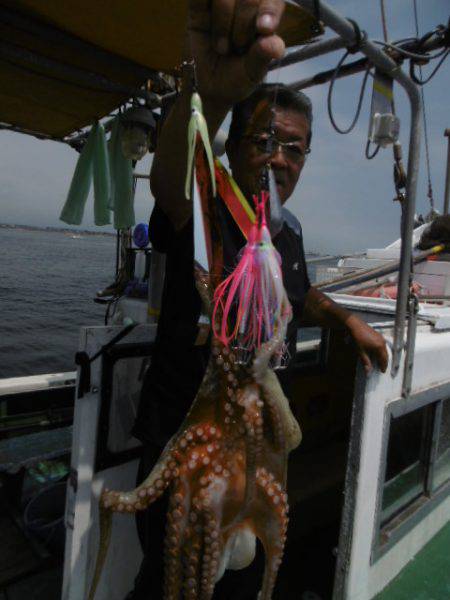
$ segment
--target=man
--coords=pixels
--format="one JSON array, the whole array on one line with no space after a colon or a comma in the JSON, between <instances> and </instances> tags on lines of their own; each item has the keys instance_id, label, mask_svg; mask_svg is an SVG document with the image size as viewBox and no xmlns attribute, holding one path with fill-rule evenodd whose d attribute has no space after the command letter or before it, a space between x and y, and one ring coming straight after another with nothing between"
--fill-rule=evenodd
<instances>
[{"instance_id":1,"label":"man","mask_svg":"<svg viewBox=\"0 0 450 600\"><path fill-rule=\"evenodd\" d=\"M284 50L283 42L276 34L283 7L281 0L192 0L189 27L190 46L196 65L198 84L211 139L231 107L244 99L235 110L226 147L233 176L248 200L258 189L262 170L268 161L274 173L281 202L285 203L292 193L302 170L311 140L311 107L307 98L280 86L268 86L256 89L271 60L280 58ZM166 280L153 360L147 376L134 432L146 447L139 474L141 479L147 475L168 439L176 432L192 402L202 379L208 357L208 345L196 345L200 301L193 280L193 245L192 204L184 198L187 146L187 125L190 114L190 83L187 75L183 90L170 110L161 131L151 173L151 185L156 204L151 218L150 229L154 248L166 254ZM328 327L344 328L352 336L367 372L371 369L373 360L384 371L387 366L387 353L383 337L359 319L310 286L305 264L301 228L288 217L274 242L281 255L284 283L293 307L294 317L287 335L294 344L300 320ZM164 499L159 501L138 519L138 527L146 556L131 598L159 600L162 596L163 543L167 505ZM214 598L255 600L260 580L259 566L256 562L243 573L228 572L217 586ZM220 212L226 268L232 268L244 240L223 205ZM267 153L267 137L273 128L274 135L271 155Z\"/></svg>"}]
</instances>

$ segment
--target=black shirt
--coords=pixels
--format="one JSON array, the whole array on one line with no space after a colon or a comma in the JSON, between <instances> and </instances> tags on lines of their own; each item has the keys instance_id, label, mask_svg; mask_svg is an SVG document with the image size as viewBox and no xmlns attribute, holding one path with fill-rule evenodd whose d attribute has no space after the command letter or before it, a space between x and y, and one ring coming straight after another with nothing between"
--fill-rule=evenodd
<instances>
[{"instance_id":1,"label":"black shirt","mask_svg":"<svg viewBox=\"0 0 450 600\"><path fill-rule=\"evenodd\" d=\"M156 204L151 216L149 229L152 245L158 251L166 254L166 271L161 310L151 364L146 374L133 435L145 443L164 445L180 426L191 404L202 381L209 355L209 344L196 347L197 327L201 304L193 276L193 262L194 252L192 219L182 230L177 232L164 212ZM282 257L282 268L284 285L293 309L293 317L288 327L287 335L291 356L295 353L295 347L298 325L304 306L305 296L310 286L305 260L301 227L296 218L284 208L284 226L272 242ZM227 274L235 267L238 252L245 244L245 239L224 204L219 198L218 205L224 252L224 270Z\"/></svg>"}]
</instances>

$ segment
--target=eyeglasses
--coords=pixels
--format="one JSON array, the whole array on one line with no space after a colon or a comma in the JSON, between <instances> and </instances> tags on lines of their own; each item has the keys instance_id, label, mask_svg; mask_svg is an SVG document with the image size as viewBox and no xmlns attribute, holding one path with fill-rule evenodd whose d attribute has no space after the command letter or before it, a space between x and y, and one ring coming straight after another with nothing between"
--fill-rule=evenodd
<instances>
[{"instance_id":1,"label":"eyeglasses","mask_svg":"<svg viewBox=\"0 0 450 600\"><path fill-rule=\"evenodd\" d=\"M310 152L309 148L304 149L299 142L283 142L277 139L275 136L268 133L262 133L258 134L251 134L243 136L244 139L248 139L256 149L260 155L265 155L268 157L274 156L281 149L286 159L295 164L301 164L305 161L306 157Z\"/></svg>"}]
</instances>

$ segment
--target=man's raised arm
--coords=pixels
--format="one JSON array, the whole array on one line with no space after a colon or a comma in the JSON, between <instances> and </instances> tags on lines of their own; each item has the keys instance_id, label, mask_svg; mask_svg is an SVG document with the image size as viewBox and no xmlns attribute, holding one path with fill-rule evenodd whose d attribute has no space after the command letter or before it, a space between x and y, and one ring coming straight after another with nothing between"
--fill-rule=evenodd
<instances>
[{"instance_id":1,"label":"man's raised arm","mask_svg":"<svg viewBox=\"0 0 450 600\"><path fill-rule=\"evenodd\" d=\"M212 140L226 115L235 103L245 98L264 77L272 59L278 59L284 54L284 42L276 33L284 7L284 0L190 0L186 58L195 60L198 87L203 103L204 114L208 124L209 134ZM151 171L151 190L156 202L169 218L177 231L185 225L192 213L192 204L184 198L184 185L186 174L187 150L187 126L190 115L190 102L191 90L187 80L182 92L173 105L160 133Z\"/></svg>"}]
</instances>

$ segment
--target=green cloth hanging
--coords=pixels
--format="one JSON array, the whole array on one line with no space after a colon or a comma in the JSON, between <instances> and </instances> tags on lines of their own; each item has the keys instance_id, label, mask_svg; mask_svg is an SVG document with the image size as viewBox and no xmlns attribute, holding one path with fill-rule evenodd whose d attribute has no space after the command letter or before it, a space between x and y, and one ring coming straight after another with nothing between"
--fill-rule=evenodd
<instances>
[{"instance_id":1,"label":"green cloth hanging","mask_svg":"<svg viewBox=\"0 0 450 600\"><path fill-rule=\"evenodd\" d=\"M114 228L119 229L125 229L135 225L133 177L132 161L123 156L120 137L120 117L116 116L113 124L109 144L107 144L104 128L101 123L94 123L77 163L70 187L67 199L60 216L61 220L69 224L80 225L82 221L84 211L92 180L94 184L94 220L96 225L101 226L111 223L110 210L114 210Z\"/></svg>"},{"instance_id":2,"label":"green cloth hanging","mask_svg":"<svg viewBox=\"0 0 450 600\"><path fill-rule=\"evenodd\" d=\"M94 190L94 223L99 226L111 223L111 217L109 208L111 192L111 179L109 159L105 133L103 126L100 123L96 128L94 149L93 168Z\"/></svg>"},{"instance_id":3,"label":"green cloth hanging","mask_svg":"<svg viewBox=\"0 0 450 600\"><path fill-rule=\"evenodd\" d=\"M81 224L85 206L91 185L92 173L92 161L94 141L94 136L92 130L80 154L71 183L68 195L59 219L69 224L77 225Z\"/></svg>"},{"instance_id":4,"label":"green cloth hanging","mask_svg":"<svg viewBox=\"0 0 450 600\"><path fill-rule=\"evenodd\" d=\"M135 225L134 200L133 177L133 170L132 161L124 157L121 147L120 132L121 125L119 116L117 116L113 123L109 145L109 152L111 176L111 191L109 207L114 211L114 225L115 229L125 229Z\"/></svg>"},{"instance_id":5,"label":"green cloth hanging","mask_svg":"<svg viewBox=\"0 0 450 600\"><path fill-rule=\"evenodd\" d=\"M97 122L93 126L78 160L65 204L60 215L60 220L72 225L81 225L84 211L92 180L94 178L94 219L96 225L105 225L111 223L109 207L111 188L110 180L111 180L105 134L103 126Z\"/></svg>"}]
</instances>

